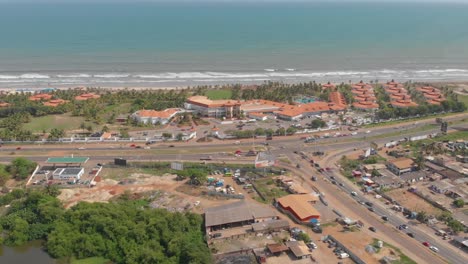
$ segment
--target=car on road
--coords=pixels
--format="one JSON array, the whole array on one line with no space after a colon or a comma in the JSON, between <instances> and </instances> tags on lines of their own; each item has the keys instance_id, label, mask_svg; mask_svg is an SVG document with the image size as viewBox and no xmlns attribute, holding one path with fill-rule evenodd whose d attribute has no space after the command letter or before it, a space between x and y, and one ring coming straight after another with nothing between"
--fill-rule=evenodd
<instances>
[{"instance_id":1,"label":"car on road","mask_svg":"<svg viewBox=\"0 0 468 264\"><path fill-rule=\"evenodd\" d=\"M407 233L408 236L413 238L416 236L412 233L411 232Z\"/></svg>"},{"instance_id":2,"label":"car on road","mask_svg":"<svg viewBox=\"0 0 468 264\"><path fill-rule=\"evenodd\" d=\"M384 221L388 221L389 220L387 216L383 215L385 216L382 216L382 218Z\"/></svg>"},{"instance_id":3,"label":"car on road","mask_svg":"<svg viewBox=\"0 0 468 264\"><path fill-rule=\"evenodd\" d=\"M373 232L376 232L377 231L375 227L369 227L369 230Z\"/></svg>"},{"instance_id":4,"label":"car on road","mask_svg":"<svg viewBox=\"0 0 468 264\"><path fill-rule=\"evenodd\" d=\"M326 167L325 170L328 171L332 171L332 168L328 167Z\"/></svg>"},{"instance_id":5,"label":"car on road","mask_svg":"<svg viewBox=\"0 0 468 264\"><path fill-rule=\"evenodd\" d=\"M339 183L339 186L343 187L344 186L343 183Z\"/></svg>"},{"instance_id":6,"label":"car on road","mask_svg":"<svg viewBox=\"0 0 468 264\"><path fill-rule=\"evenodd\" d=\"M368 210L372 212L376 212L375 211L373 207L368 207Z\"/></svg>"},{"instance_id":7,"label":"car on road","mask_svg":"<svg viewBox=\"0 0 468 264\"><path fill-rule=\"evenodd\" d=\"M331 180L332 184L335 184L336 186L337 182L333 180L332 182Z\"/></svg>"},{"instance_id":8,"label":"car on road","mask_svg":"<svg viewBox=\"0 0 468 264\"><path fill-rule=\"evenodd\" d=\"M325 169L321 168L317 170L320 172L324 172L324 170Z\"/></svg>"},{"instance_id":9,"label":"car on road","mask_svg":"<svg viewBox=\"0 0 468 264\"><path fill-rule=\"evenodd\" d=\"M331 179L335 180L335 177L334 176L330 176Z\"/></svg>"},{"instance_id":10,"label":"car on road","mask_svg":"<svg viewBox=\"0 0 468 264\"><path fill-rule=\"evenodd\" d=\"M431 246L429 247L432 251L437 252L440 250L438 248L434 246Z\"/></svg>"},{"instance_id":11,"label":"car on road","mask_svg":"<svg viewBox=\"0 0 468 264\"><path fill-rule=\"evenodd\" d=\"M371 133L371 131L369 130L367 130L366 133L367 134Z\"/></svg>"},{"instance_id":12,"label":"car on road","mask_svg":"<svg viewBox=\"0 0 468 264\"><path fill-rule=\"evenodd\" d=\"M422 243L424 246L429 247L430 247L430 246L429 242L426 241Z\"/></svg>"},{"instance_id":13,"label":"car on road","mask_svg":"<svg viewBox=\"0 0 468 264\"><path fill-rule=\"evenodd\" d=\"M137 146L135 144L131 144L131 145L129 146L133 148Z\"/></svg>"},{"instance_id":14,"label":"car on road","mask_svg":"<svg viewBox=\"0 0 468 264\"><path fill-rule=\"evenodd\" d=\"M409 227L405 224L403 224L397 227L399 230L408 229Z\"/></svg>"},{"instance_id":15,"label":"car on road","mask_svg":"<svg viewBox=\"0 0 468 264\"><path fill-rule=\"evenodd\" d=\"M172 145L169 145L170 148L171 146L171 148L176 146Z\"/></svg>"},{"instance_id":16,"label":"car on road","mask_svg":"<svg viewBox=\"0 0 468 264\"><path fill-rule=\"evenodd\" d=\"M373 205L373 203L366 201L368 202L365 202L366 205L370 207L374 206Z\"/></svg>"},{"instance_id":17,"label":"car on road","mask_svg":"<svg viewBox=\"0 0 468 264\"><path fill-rule=\"evenodd\" d=\"M357 196L357 193L354 191L352 191L351 194L353 196Z\"/></svg>"},{"instance_id":18,"label":"car on road","mask_svg":"<svg viewBox=\"0 0 468 264\"><path fill-rule=\"evenodd\" d=\"M16 150L21 150L21 147L17 147Z\"/></svg>"},{"instance_id":19,"label":"car on road","mask_svg":"<svg viewBox=\"0 0 468 264\"><path fill-rule=\"evenodd\" d=\"M78 150L85 150L85 148L83 147L79 147Z\"/></svg>"}]
</instances>

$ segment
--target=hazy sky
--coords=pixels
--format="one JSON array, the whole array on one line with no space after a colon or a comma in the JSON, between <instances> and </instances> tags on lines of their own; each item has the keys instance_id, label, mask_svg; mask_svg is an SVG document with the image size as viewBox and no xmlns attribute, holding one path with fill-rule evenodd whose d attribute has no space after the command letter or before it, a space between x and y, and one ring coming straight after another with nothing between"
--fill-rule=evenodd
<instances>
[{"instance_id":1,"label":"hazy sky","mask_svg":"<svg viewBox=\"0 0 468 264\"><path fill-rule=\"evenodd\" d=\"M247 2L253 3L264 2L431 2L444 3L451 2L468 3L468 0L0 0L0 2L9 2L13 3L22 2L28 2L32 3L43 2L60 2L64 3L71 2L189 2L193 3L200 2Z\"/></svg>"},{"instance_id":2,"label":"hazy sky","mask_svg":"<svg viewBox=\"0 0 468 264\"><path fill-rule=\"evenodd\" d=\"M72 3L89 2L93 3L100 2L111 3L126 2L130 3L141 2L186 2L190 3L205 2L223 2L234 3L238 2L251 3L262 3L285 2L302 2L306 3L321 2L345 2L349 3L356 2L369 2L376 3L374 2L401 3L464 3L468 4L468 0L0 0L0 3L66 3Z\"/></svg>"}]
</instances>

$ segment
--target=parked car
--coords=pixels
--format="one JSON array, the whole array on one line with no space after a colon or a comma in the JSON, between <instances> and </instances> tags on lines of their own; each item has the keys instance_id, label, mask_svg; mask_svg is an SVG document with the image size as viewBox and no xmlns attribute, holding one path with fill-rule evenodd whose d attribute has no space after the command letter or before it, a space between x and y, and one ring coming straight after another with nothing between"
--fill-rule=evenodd
<instances>
[{"instance_id":1,"label":"parked car","mask_svg":"<svg viewBox=\"0 0 468 264\"><path fill-rule=\"evenodd\" d=\"M366 205L370 207L374 206L373 205L373 203L369 202L365 202Z\"/></svg>"},{"instance_id":2,"label":"parked car","mask_svg":"<svg viewBox=\"0 0 468 264\"><path fill-rule=\"evenodd\" d=\"M389 220L387 216L382 216L382 218L384 221L388 221Z\"/></svg>"},{"instance_id":3,"label":"parked car","mask_svg":"<svg viewBox=\"0 0 468 264\"><path fill-rule=\"evenodd\" d=\"M429 247L430 247L430 246L429 242L426 241L422 243L424 246Z\"/></svg>"},{"instance_id":4,"label":"parked car","mask_svg":"<svg viewBox=\"0 0 468 264\"><path fill-rule=\"evenodd\" d=\"M214 238L217 238L222 236L222 233L215 233L211 236Z\"/></svg>"},{"instance_id":5,"label":"parked car","mask_svg":"<svg viewBox=\"0 0 468 264\"><path fill-rule=\"evenodd\" d=\"M369 227L369 230L373 232L376 232L376 228L374 227Z\"/></svg>"},{"instance_id":6,"label":"parked car","mask_svg":"<svg viewBox=\"0 0 468 264\"><path fill-rule=\"evenodd\" d=\"M410 232L411 233L407 233L408 236L413 238L416 236L414 234Z\"/></svg>"}]
</instances>

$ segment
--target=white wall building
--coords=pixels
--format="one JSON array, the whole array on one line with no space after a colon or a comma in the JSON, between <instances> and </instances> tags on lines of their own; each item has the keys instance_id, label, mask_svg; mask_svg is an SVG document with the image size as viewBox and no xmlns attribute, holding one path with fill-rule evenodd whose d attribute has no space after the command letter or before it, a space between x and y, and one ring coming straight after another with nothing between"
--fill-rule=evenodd
<instances>
[{"instance_id":1,"label":"white wall building","mask_svg":"<svg viewBox=\"0 0 468 264\"><path fill-rule=\"evenodd\" d=\"M53 173L52 175L54 180L79 180L84 173L84 169L82 168L57 168Z\"/></svg>"},{"instance_id":2,"label":"white wall building","mask_svg":"<svg viewBox=\"0 0 468 264\"><path fill-rule=\"evenodd\" d=\"M147 124L149 123L154 124L158 123L163 125L168 123L175 115L182 112L183 111L179 108L169 108L161 111L151 110L141 110L137 111L131 115L131 117L139 122Z\"/></svg>"}]
</instances>

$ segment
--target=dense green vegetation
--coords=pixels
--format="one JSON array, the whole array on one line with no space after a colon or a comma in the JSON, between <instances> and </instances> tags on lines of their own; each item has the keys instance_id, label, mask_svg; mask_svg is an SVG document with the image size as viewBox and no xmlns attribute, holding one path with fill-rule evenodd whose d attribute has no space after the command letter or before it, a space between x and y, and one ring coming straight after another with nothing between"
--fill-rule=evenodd
<instances>
[{"instance_id":1,"label":"dense green vegetation","mask_svg":"<svg viewBox=\"0 0 468 264\"><path fill-rule=\"evenodd\" d=\"M36 168L37 164L31 161L24 158L18 157L20 158L15 158L9 165L0 164L0 186L4 186L8 180L13 178L17 180L22 180L27 178L33 171ZM2 204L1 199L2 201L3 196L0 196L0 204Z\"/></svg>"},{"instance_id":2,"label":"dense green vegetation","mask_svg":"<svg viewBox=\"0 0 468 264\"><path fill-rule=\"evenodd\" d=\"M189 213L171 213L164 209L149 209L146 201L138 200L134 201L123 199L108 204L100 203L80 203L68 210L64 209L58 199L53 196L58 194L54 188L48 188L43 191L16 191L12 200L8 212L0 218L0 225L5 232L4 243L11 246L22 245L28 241L40 239L44 240L47 252L54 257L71 261L75 259L85 259L93 257L110 260L115 263L211 263L210 253L204 241L204 236L202 230L202 219L200 215Z\"/></svg>"}]
</instances>

